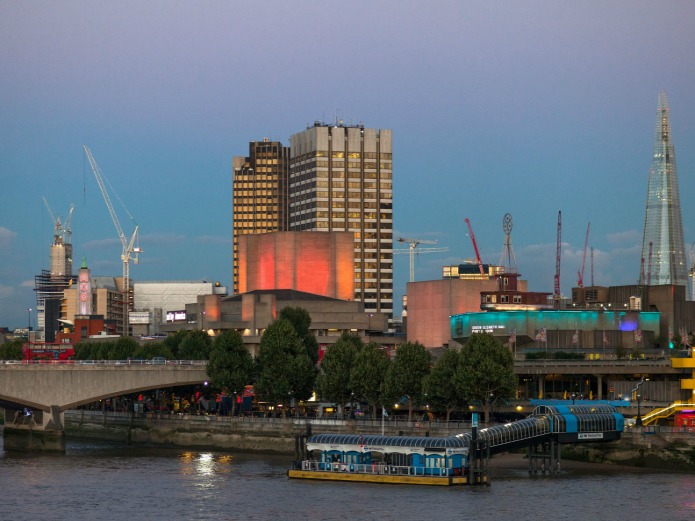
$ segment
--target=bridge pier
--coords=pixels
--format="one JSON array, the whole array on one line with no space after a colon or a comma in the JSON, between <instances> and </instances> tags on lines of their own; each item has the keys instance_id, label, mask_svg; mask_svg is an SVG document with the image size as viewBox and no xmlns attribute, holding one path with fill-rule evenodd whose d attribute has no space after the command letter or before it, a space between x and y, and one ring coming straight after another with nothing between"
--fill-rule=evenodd
<instances>
[{"instance_id":1,"label":"bridge pier","mask_svg":"<svg viewBox=\"0 0 695 521\"><path fill-rule=\"evenodd\" d=\"M4 450L12 450L46 452L65 452L64 414L58 406L51 406L49 411L34 410L30 415L25 415L22 410L4 409L5 424L3 434Z\"/></svg>"},{"instance_id":2,"label":"bridge pier","mask_svg":"<svg viewBox=\"0 0 695 521\"><path fill-rule=\"evenodd\" d=\"M529 474L536 474L540 472L543 474L548 473L552 475L561 471L561 458L560 443L555 439L552 438L542 443L530 445L528 454L529 466L528 470Z\"/></svg>"}]
</instances>

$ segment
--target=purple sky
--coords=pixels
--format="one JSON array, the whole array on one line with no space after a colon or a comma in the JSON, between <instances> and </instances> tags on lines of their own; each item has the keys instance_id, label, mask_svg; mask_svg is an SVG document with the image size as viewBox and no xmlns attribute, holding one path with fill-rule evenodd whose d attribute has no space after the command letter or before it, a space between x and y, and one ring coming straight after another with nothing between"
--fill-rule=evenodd
<instances>
[{"instance_id":1,"label":"purple sky","mask_svg":"<svg viewBox=\"0 0 695 521\"><path fill-rule=\"evenodd\" d=\"M34 308L33 276L48 265L53 225L40 197L45 194L55 214L65 215L71 202L75 204L72 225L75 263L86 257L94 275L121 275L120 248L112 222L81 148L85 143L140 226L143 256L130 273L135 280L217 280L231 286L231 157L247 153L249 141L268 137L288 143L289 136L317 120L350 122L394 130L394 235L439 241L450 252L422 255L416 259L416 280L440 279L442 265L474 257L463 219L470 218L484 262L498 263L504 242L501 217L508 211L514 216L512 240L520 271L533 291L553 291L557 210L563 213L562 292L569 295L581 263L587 223L591 221L590 246L595 247L594 280L597 285L632 284L639 276L640 250L658 92L663 88L670 98L687 251L695 239L694 210L689 203L695 169L695 2L588 1L579 3L548 1L330 2L252 2L72 2L0 2L0 326L26 327L28 307ZM408 255L395 257L395 315L408 278ZM114 203L126 235L133 232L127 215ZM584 279L590 284L589 260Z\"/></svg>"}]
</instances>

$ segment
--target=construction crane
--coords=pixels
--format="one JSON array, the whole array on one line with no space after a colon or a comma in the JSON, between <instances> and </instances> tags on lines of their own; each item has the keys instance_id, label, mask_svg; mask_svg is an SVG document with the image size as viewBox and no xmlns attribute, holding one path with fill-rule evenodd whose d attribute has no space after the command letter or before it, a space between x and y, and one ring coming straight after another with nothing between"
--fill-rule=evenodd
<instances>
[{"instance_id":1,"label":"construction crane","mask_svg":"<svg viewBox=\"0 0 695 521\"><path fill-rule=\"evenodd\" d=\"M581 267L580 271L578 271L578 288L584 288L584 283L583 281L586 257L587 250L588 246L589 235L590 229L590 221L587 227L586 236Z\"/></svg>"},{"instance_id":2,"label":"construction crane","mask_svg":"<svg viewBox=\"0 0 695 521\"><path fill-rule=\"evenodd\" d=\"M561 211L558 212L557 233L556 258L556 270L554 278L554 293L553 297L556 305L559 305L560 297L560 277L561 255Z\"/></svg>"},{"instance_id":3,"label":"construction crane","mask_svg":"<svg viewBox=\"0 0 695 521\"><path fill-rule=\"evenodd\" d=\"M475 253L476 257L476 261L478 265L481 276L485 277L485 273L483 265L477 244L469 219L465 218L464 220L468 227L469 233Z\"/></svg>"},{"instance_id":4,"label":"construction crane","mask_svg":"<svg viewBox=\"0 0 695 521\"><path fill-rule=\"evenodd\" d=\"M64 222L61 222L61 216L59 215L55 217L45 196L41 197L54 225L54 236L62 241L63 244L71 244L71 219L74 208L74 204L71 203L69 208L68 215Z\"/></svg>"},{"instance_id":5,"label":"construction crane","mask_svg":"<svg viewBox=\"0 0 695 521\"><path fill-rule=\"evenodd\" d=\"M394 249L393 254L409 254L410 258L410 282L415 282L414 273L414 253L426 253L445 252L449 251L447 247L437 248L417 248L421 244L429 244L436 245L437 241L415 239L399 237L398 242L409 244L409 250L404 250Z\"/></svg>"},{"instance_id":6,"label":"construction crane","mask_svg":"<svg viewBox=\"0 0 695 521\"><path fill-rule=\"evenodd\" d=\"M102 174L89 148L84 144L84 149L95 177L99 186L110 215L114 224L122 246L121 260L123 264L124 306L124 330L125 336L129 334L130 289L130 282L129 269L131 258L136 265L139 261L138 256L142 251L140 247L136 246L139 227L135 222L131 214L125 209L126 212L135 226L134 232L128 241L124 233L107 191Z\"/></svg>"}]
</instances>

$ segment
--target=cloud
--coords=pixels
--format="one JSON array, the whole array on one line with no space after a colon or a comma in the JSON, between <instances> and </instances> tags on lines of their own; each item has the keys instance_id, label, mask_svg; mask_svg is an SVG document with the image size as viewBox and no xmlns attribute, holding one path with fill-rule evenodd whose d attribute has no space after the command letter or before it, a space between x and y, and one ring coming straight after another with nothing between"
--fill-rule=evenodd
<instances>
[{"instance_id":1,"label":"cloud","mask_svg":"<svg viewBox=\"0 0 695 521\"><path fill-rule=\"evenodd\" d=\"M194 237L194 242L198 243L209 244L232 244L234 240L230 237L222 236L200 236L195 238Z\"/></svg>"},{"instance_id":2,"label":"cloud","mask_svg":"<svg viewBox=\"0 0 695 521\"><path fill-rule=\"evenodd\" d=\"M612 244L633 243L641 243L642 233L634 229L621 232L613 233L606 235L606 239Z\"/></svg>"},{"instance_id":3,"label":"cloud","mask_svg":"<svg viewBox=\"0 0 695 521\"><path fill-rule=\"evenodd\" d=\"M16 235L16 233L4 227L0 226L0 248L5 249L9 247L11 242Z\"/></svg>"},{"instance_id":4,"label":"cloud","mask_svg":"<svg viewBox=\"0 0 695 521\"><path fill-rule=\"evenodd\" d=\"M106 248L112 248L117 246L121 246L121 242L116 239L104 239L100 240L95 240L86 242L82 247L87 250L90 250Z\"/></svg>"},{"instance_id":5,"label":"cloud","mask_svg":"<svg viewBox=\"0 0 695 521\"><path fill-rule=\"evenodd\" d=\"M184 235L170 233L172 234L152 234L144 235L140 236L140 239L143 244L143 248L150 245L163 246L177 245L182 243L186 241L186 236Z\"/></svg>"},{"instance_id":6,"label":"cloud","mask_svg":"<svg viewBox=\"0 0 695 521\"><path fill-rule=\"evenodd\" d=\"M25 287L34 288L35 286L35 281L31 279L30 280L26 280L21 283L20 285L21 287Z\"/></svg>"}]
</instances>

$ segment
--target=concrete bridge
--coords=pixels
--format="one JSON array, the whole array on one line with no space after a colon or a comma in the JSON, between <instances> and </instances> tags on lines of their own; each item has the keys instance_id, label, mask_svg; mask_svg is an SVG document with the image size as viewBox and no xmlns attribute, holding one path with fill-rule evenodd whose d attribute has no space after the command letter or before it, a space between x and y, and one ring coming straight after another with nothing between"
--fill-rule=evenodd
<instances>
[{"instance_id":1,"label":"concrete bridge","mask_svg":"<svg viewBox=\"0 0 695 521\"><path fill-rule=\"evenodd\" d=\"M5 447L29 450L64 450L64 411L105 398L160 388L202 384L207 378L206 361L169 361L158 363L150 361L139 362L117 361L76 361L72 363L53 363L28 364L20 362L0 363L0 407L5 408L5 424L4 435ZM26 407L32 410L32 415L24 415L22 410Z\"/></svg>"}]
</instances>

